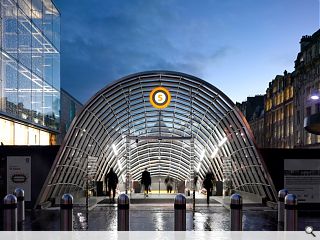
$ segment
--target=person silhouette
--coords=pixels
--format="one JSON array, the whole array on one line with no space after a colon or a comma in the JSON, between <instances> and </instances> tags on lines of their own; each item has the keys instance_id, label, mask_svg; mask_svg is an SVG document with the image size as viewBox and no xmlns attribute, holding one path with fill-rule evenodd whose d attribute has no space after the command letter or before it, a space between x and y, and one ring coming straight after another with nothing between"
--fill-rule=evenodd
<instances>
[{"instance_id":1,"label":"person silhouette","mask_svg":"<svg viewBox=\"0 0 320 240\"><path fill-rule=\"evenodd\" d=\"M114 173L112 166L109 171L105 177L105 181L109 195L110 203L114 203L115 202L115 198L116 190L118 182L118 178L115 172ZM111 199L111 190L112 192L112 202Z\"/></svg>"},{"instance_id":2,"label":"person silhouette","mask_svg":"<svg viewBox=\"0 0 320 240\"><path fill-rule=\"evenodd\" d=\"M148 196L149 188L151 184L151 176L149 172L147 170L147 168L143 171L141 179L141 184L144 185L144 190L145 196Z\"/></svg>"}]
</instances>

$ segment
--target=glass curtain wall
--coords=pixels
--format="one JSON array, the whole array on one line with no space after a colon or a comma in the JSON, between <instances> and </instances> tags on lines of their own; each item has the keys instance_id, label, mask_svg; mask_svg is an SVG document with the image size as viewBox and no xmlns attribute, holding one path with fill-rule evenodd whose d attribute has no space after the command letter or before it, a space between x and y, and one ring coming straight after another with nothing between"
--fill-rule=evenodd
<instances>
[{"instance_id":1,"label":"glass curtain wall","mask_svg":"<svg viewBox=\"0 0 320 240\"><path fill-rule=\"evenodd\" d=\"M60 18L60 14L54 5L51 0L1 0L0 5L1 12L0 27L0 45L1 49L0 82L0 113L19 119L23 122L48 129L59 130L60 114Z\"/></svg>"}]
</instances>

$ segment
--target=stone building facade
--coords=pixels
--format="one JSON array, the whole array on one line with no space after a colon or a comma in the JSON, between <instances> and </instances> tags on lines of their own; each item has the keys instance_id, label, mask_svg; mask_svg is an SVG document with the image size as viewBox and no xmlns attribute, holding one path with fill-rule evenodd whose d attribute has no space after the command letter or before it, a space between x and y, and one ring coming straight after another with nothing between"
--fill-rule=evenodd
<instances>
[{"instance_id":1,"label":"stone building facade","mask_svg":"<svg viewBox=\"0 0 320 240\"><path fill-rule=\"evenodd\" d=\"M320 140L320 135L312 134L305 130L304 121L309 117L318 114L320 120L320 29L311 36L302 36L300 43L300 50L295 61L295 70L291 73L284 71L284 75L278 75L270 82L268 87L264 96L264 111L258 116L247 118L256 139L257 145L264 148L309 148L318 147ZM246 117L246 104L242 102L240 109Z\"/></svg>"},{"instance_id":2,"label":"stone building facade","mask_svg":"<svg viewBox=\"0 0 320 240\"><path fill-rule=\"evenodd\" d=\"M320 100L315 98L319 98L320 84L320 29L311 36L302 36L300 43L300 50L295 61L295 70L293 74L294 78L294 91L295 99L294 97L295 119L294 123L295 127L295 147L316 147L320 142L320 137L317 135L309 133L304 129L304 119L307 117L320 112Z\"/></svg>"},{"instance_id":3,"label":"stone building facade","mask_svg":"<svg viewBox=\"0 0 320 240\"><path fill-rule=\"evenodd\" d=\"M285 71L283 75L277 75L274 80L269 83L269 87L267 88L265 97L264 126L265 130L264 137L265 135L264 143L264 147L280 148L292 148L294 144L293 127L293 83L291 74Z\"/></svg>"}]
</instances>

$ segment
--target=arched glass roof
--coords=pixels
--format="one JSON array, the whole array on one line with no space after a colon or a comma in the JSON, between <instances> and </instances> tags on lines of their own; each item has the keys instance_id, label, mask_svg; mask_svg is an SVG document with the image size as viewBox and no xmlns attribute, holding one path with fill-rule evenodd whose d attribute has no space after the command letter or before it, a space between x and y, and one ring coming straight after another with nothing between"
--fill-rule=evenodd
<instances>
[{"instance_id":1,"label":"arched glass roof","mask_svg":"<svg viewBox=\"0 0 320 240\"><path fill-rule=\"evenodd\" d=\"M265 196L271 200L275 200L275 191L271 179L257 150L253 141L253 136L245 119L232 101L222 92L210 84L196 77L177 72L159 71L152 71L135 74L123 78L108 85L89 100L79 115L75 118L55 161L42 191L41 202L54 197L60 197L63 193L77 191L85 187L87 174L97 181L102 181L109 168L113 167L121 182L125 182L127 177L131 180L140 180L141 173L147 167L153 177L170 175L177 180L191 180L196 173L202 179L208 170L213 172L216 179L223 181L228 173L234 189ZM171 102L167 108L159 110L153 107L149 101L149 94L157 86L163 86L171 92Z\"/></svg>"}]
</instances>

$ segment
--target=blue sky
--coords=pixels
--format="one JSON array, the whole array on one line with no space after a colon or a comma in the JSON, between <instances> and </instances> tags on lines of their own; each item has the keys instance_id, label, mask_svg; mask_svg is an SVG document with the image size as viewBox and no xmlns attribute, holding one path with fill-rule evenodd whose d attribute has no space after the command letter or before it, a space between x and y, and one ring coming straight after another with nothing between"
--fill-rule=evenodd
<instances>
[{"instance_id":1,"label":"blue sky","mask_svg":"<svg viewBox=\"0 0 320 240\"><path fill-rule=\"evenodd\" d=\"M284 70L294 71L294 61L300 48L299 42L302 35L311 35L319 29L319 0L198 0L106 0L54 0L61 13L61 86L82 102L86 102L90 97L111 81L136 72L151 70L168 70L184 72L201 78L211 83L227 94L234 102L245 100L247 96L252 96L256 94L264 94L269 82L278 74L283 74Z\"/></svg>"}]
</instances>

